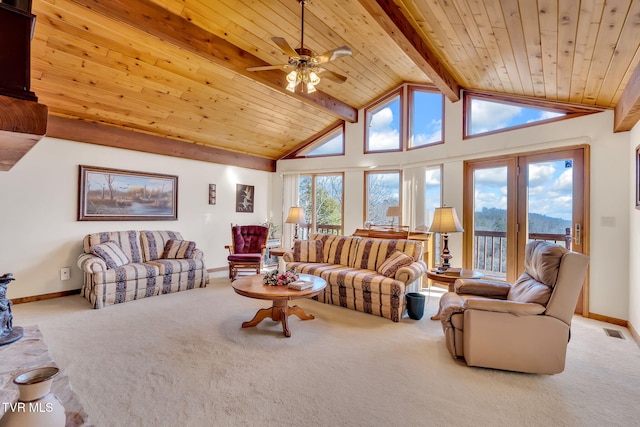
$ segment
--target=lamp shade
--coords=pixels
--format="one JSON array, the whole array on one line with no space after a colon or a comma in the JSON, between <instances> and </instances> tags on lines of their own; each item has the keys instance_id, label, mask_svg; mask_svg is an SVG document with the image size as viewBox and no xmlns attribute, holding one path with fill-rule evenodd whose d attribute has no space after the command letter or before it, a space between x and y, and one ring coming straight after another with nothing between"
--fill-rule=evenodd
<instances>
[{"instance_id":1,"label":"lamp shade","mask_svg":"<svg viewBox=\"0 0 640 427\"><path fill-rule=\"evenodd\" d=\"M441 207L435 209L434 217L431 225L428 231L435 233L464 232L464 230L460 223L454 207Z\"/></svg>"},{"instance_id":2,"label":"lamp shade","mask_svg":"<svg viewBox=\"0 0 640 427\"><path fill-rule=\"evenodd\" d=\"M285 223L297 224L301 224L305 223L305 217L303 209L300 207L290 207L287 218L286 217Z\"/></svg>"},{"instance_id":3,"label":"lamp shade","mask_svg":"<svg viewBox=\"0 0 640 427\"><path fill-rule=\"evenodd\" d=\"M400 206L389 206L387 210L386 215L388 217L393 217L400 216Z\"/></svg>"}]
</instances>

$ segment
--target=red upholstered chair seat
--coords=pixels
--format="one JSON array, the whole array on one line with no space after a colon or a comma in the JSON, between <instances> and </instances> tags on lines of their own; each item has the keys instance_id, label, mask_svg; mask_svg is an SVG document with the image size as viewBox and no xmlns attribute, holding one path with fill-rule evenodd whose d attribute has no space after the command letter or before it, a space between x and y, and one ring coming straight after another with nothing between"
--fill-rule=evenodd
<instances>
[{"instance_id":1,"label":"red upholstered chair seat","mask_svg":"<svg viewBox=\"0 0 640 427\"><path fill-rule=\"evenodd\" d=\"M260 225L232 225L231 229L232 237L232 244L226 247L230 253L228 257L229 269L229 277L232 281L236 278L238 271L242 269L255 271L258 275L262 267L262 262L267 244L269 233L269 227Z\"/></svg>"},{"instance_id":2,"label":"red upholstered chair seat","mask_svg":"<svg viewBox=\"0 0 640 427\"><path fill-rule=\"evenodd\" d=\"M228 256L228 261L245 262L259 262L262 255L258 254L234 254Z\"/></svg>"}]
</instances>

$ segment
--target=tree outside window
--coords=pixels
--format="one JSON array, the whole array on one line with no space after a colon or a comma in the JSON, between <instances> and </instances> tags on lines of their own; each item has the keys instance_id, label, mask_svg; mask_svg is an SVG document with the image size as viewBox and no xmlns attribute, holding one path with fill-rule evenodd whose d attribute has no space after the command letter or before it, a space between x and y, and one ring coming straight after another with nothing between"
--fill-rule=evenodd
<instances>
[{"instance_id":1,"label":"tree outside window","mask_svg":"<svg viewBox=\"0 0 640 427\"><path fill-rule=\"evenodd\" d=\"M319 175L308 175L300 176L299 185L299 202L304 211L307 222L302 228L307 230L306 233L318 232L332 234L342 234L343 214L343 178L342 174L333 174ZM308 234L303 233L304 238L308 238Z\"/></svg>"},{"instance_id":2,"label":"tree outside window","mask_svg":"<svg viewBox=\"0 0 640 427\"><path fill-rule=\"evenodd\" d=\"M400 197L401 179L401 171L377 171L375 172L366 172L366 222L379 225L390 225L393 221L397 224L402 222L402 218L392 218L386 216L388 208L392 206L400 206L401 196Z\"/></svg>"}]
</instances>

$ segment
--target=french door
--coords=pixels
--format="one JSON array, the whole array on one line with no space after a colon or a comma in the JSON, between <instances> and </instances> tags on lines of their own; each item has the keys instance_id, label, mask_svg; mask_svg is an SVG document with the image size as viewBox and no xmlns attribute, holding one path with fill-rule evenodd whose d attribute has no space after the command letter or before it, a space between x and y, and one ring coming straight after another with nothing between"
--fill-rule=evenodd
<instances>
[{"instance_id":1,"label":"french door","mask_svg":"<svg viewBox=\"0 0 640 427\"><path fill-rule=\"evenodd\" d=\"M489 278L514 282L524 269L525 245L532 240L544 240L561 245L573 251L587 253L588 232L586 228L588 215L588 193L589 189L585 164L588 159L588 145L573 148L505 156L497 158L465 162L464 204L463 208L464 246L463 264L465 268L480 270ZM576 309L578 314L586 314L588 304L585 284Z\"/></svg>"}]
</instances>

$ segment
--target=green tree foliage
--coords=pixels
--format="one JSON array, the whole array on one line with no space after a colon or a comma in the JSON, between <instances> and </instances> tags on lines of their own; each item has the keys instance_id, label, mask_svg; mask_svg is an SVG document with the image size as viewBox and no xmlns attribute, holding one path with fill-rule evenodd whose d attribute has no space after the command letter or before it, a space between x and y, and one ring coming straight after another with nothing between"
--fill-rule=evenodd
<instances>
[{"instance_id":1,"label":"green tree foliage","mask_svg":"<svg viewBox=\"0 0 640 427\"><path fill-rule=\"evenodd\" d=\"M304 210L307 222L310 223L312 219L312 212L315 206L315 214L316 226L321 225L340 225L342 222L342 175L323 175L321 176L316 176L315 191L315 203L314 205L312 190L312 176L301 176L299 182L299 199L300 205Z\"/></svg>"}]
</instances>

